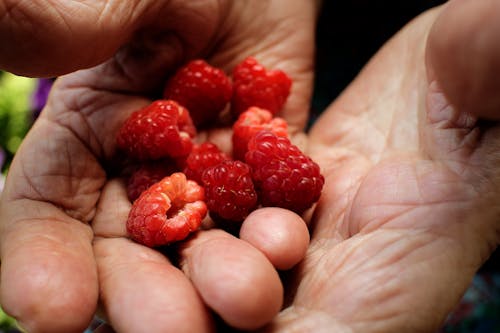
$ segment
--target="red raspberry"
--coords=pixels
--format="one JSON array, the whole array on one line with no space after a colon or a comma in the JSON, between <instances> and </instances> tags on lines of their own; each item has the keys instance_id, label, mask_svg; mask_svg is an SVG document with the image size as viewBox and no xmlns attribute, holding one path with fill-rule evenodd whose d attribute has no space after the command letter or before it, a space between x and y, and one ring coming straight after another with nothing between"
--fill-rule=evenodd
<instances>
[{"instance_id":1,"label":"red raspberry","mask_svg":"<svg viewBox=\"0 0 500 333\"><path fill-rule=\"evenodd\" d=\"M266 68L259 64L256 59L252 57L248 57L243 62L236 66L233 72L233 84L232 111L234 115L238 115L246 110L251 106L255 106L266 109L275 114L279 112L285 103L290 92L292 81L283 71L277 70L267 71Z\"/></svg>"},{"instance_id":2,"label":"red raspberry","mask_svg":"<svg viewBox=\"0 0 500 333\"><path fill-rule=\"evenodd\" d=\"M230 100L232 95L232 85L229 77L221 70L211 66L203 60L193 60L178 70L173 77L169 79L164 90L164 98L174 100L188 109L193 120L196 125L204 124L210 120L216 119L218 114L223 110Z\"/></svg>"},{"instance_id":3,"label":"red raspberry","mask_svg":"<svg viewBox=\"0 0 500 333\"><path fill-rule=\"evenodd\" d=\"M204 192L203 188L193 181L187 179L183 173L175 173L170 176L163 179L141 194L141 196L134 202L129 214L127 221L127 230L132 239L144 245L151 247L165 245L185 239L190 233L198 229L207 212L207 208L204 202Z\"/></svg>"},{"instance_id":4,"label":"red raspberry","mask_svg":"<svg viewBox=\"0 0 500 333\"><path fill-rule=\"evenodd\" d=\"M263 206L275 206L289 209L300 214L310 207L319 199L324 182L324 178L320 173L319 166L290 142L288 138L280 137L269 131L262 131L255 135L248 144L249 149L245 156L246 162L252 167L252 174L259 197Z\"/></svg>"},{"instance_id":5,"label":"red raspberry","mask_svg":"<svg viewBox=\"0 0 500 333\"><path fill-rule=\"evenodd\" d=\"M188 155L192 148L192 139L196 134L196 130L188 112L184 107L171 100L158 100L143 108L131 114L122 126L118 134L117 141L117 146L127 152L129 156L140 160L157 159L169 156L174 157L184 156Z\"/></svg>"},{"instance_id":6,"label":"red raspberry","mask_svg":"<svg viewBox=\"0 0 500 333\"><path fill-rule=\"evenodd\" d=\"M206 169L202 176L205 192L207 206L211 214L226 220L235 221L241 221L257 206L257 196L254 187L249 166L240 161L226 160L215 166Z\"/></svg>"},{"instance_id":7,"label":"red raspberry","mask_svg":"<svg viewBox=\"0 0 500 333\"><path fill-rule=\"evenodd\" d=\"M175 168L171 165L166 162L160 162L154 163L142 164L140 167L133 171L132 175L128 178L127 185L127 194L130 201L133 202L139 197L141 193L148 189L149 187L158 182L165 177L175 172Z\"/></svg>"},{"instance_id":8,"label":"red raspberry","mask_svg":"<svg viewBox=\"0 0 500 333\"><path fill-rule=\"evenodd\" d=\"M272 112L256 107L252 107L241 114L233 126L232 142L233 144L233 157L239 160L243 160L248 149L247 147L248 143L253 136L260 131L265 130L271 131L279 136L288 137L287 124L284 119L277 117L273 118Z\"/></svg>"},{"instance_id":9,"label":"red raspberry","mask_svg":"<svg viewBox=\"0 0 500 333\"><path fill-rule=\"evenodd\" d=\"M204 171L208 168L216 165L225 160L230 158L225 154L214 144L210 142L205 142L201 144L194 146L191 152L185 161L185 164L183 170L187 178L195 181L200 184L202 184L202 175Z\"/></svg>"}]
</instances>

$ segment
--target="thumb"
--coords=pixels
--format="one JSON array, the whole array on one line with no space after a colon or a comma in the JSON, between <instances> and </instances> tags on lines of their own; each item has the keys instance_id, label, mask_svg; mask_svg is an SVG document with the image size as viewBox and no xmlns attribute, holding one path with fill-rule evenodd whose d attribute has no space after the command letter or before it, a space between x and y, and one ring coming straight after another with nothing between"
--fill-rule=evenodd
<instances>
[{"instance_id":1,"label":"thumb","mask_svg":"<svg viewBox=\"0 0 500 333\"><path fill-rule=\"evenodd\" d=\"M453 0L446 4L430 31L427 47L427 67L430 79L438 81L450 103L460 110L482 118L500 120L500 41L497 36L500 29L500 2L496 0Z\"/></svg>"},{"instance_id":2,"label":"thumb","mask_svg":"<svg viewBox=\"0 0 500 333\"><path fill-rule=\"evenodd\" d=\"M132 7L132 1L115 2L103 1L86 2L74 1L47 1L43 0L25 1L8 1L1 1L0 8L0 68L16 74L28 76L55 76L73 71L77 69L93 66L110 56L128 36L133 15L131 11L126 9L125 3Z\"/></svg>"},{"instance_id":3,"label":"thumb","mask_svg":"<svg viewBox=\"0 0 500 333\"><path fill-rule=\"evenodd\" d=\"M150 1L129 0L123 1L55 1L37 0L27 1L5 0L0 2L0 68L20 75L45 77L61 75L79 69L93 66L110 57L131 35L139 17L143 16L148 9Z\"/></svg>"}]
</instances>

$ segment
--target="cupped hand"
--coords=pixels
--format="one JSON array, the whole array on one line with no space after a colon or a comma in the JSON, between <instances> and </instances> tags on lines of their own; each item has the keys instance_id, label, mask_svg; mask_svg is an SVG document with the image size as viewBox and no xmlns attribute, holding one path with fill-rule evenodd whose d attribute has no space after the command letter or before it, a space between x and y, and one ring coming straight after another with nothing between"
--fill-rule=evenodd
<instances>
[{"instance_id":1,"label":"cupped hand","mask_svg":"<svg viewBox=\"0 0 500 333\"><path fill-rule=\"evenodd\" d=\"M178 268L159 252L139 245L127 239L123 224L130 205L126 199L123 183L116 178L115 139L119 127L131 112L149 103L176 66L193 57L201 57L229 72L240 61L248 55L256 56L264 65L285 70L294 80L292 93L283 113L294 130L304 127L311 92L313 39L316 10L312 2L279 1L260 2L190 1L134 1L81 3L3 2L1 8L7 19L0 24L0 34L18 42L17 57L13 50L0 49L2 66L25 75L53 75L104 62L94 67L60 77L55 83L46 107L22 144L11 166L0 202L1 306L30 332L82 332L95 313L99 301L110 324L119 332L159 332L167 329L178 332L203 332L214 330L213 312L234 327L250 329L263 325L278 312L282 303L283 290L276 268L288 268L304 254L308 239L307 230L301 218L287 211L259 210L247 219L242 240L218 230L201 232L180 249ZM261 221L275 218L275 230L267 231ZM27 31L37 31L31 44L23 38ZM36 51L29 54L34 63L27 62L26 50Z\"/></svg>"},{"instance_id":2,"label":"cupped hand","mask_svg":"<svg viewBox=\"0 0 500 333\"><path fill-rule=\"evenodd\" d=\"M316 123L309 136L309 153L323 168L326 185L313 219L311 243L305 259L295 271L290 305L267 328L266 332L435 332L459 301L475 273L499 243L500 147L500 126L497 121L500 110L498 99L499 47L497 36L499 1L451 1L446 7L432 10L417 18L387 43Z\"/></svg>"}]
</instances>

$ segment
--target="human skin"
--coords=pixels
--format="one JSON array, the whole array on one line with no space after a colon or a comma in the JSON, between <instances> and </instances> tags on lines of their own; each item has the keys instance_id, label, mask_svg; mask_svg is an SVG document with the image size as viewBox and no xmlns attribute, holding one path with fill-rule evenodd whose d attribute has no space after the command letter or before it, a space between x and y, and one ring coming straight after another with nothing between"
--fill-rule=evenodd
<instances>
[{"instance_id":1,"label":"human skin","mask_svg":"<svg viewBox=\"0 0 500 333\"><path fill-rule=\"evenodd\" d=\"M289 266L303 257L310 237L303 220L291 212L279 210L275 231L284 239L251 237L246 241L217 230L202 232L180 249L181 264L177 267L163 254L130 241L123 229L129 206L117 168L115 140L118 129L129 114L150 102L172 72L186 60L200 57L228 72L248 55L253 55L267 67L285 70L295 82L283 114L289 119L292 131L298 132L305 125L313 78L313 35L317 12L315 2L273 0L256 2L207 1L95 1L91 2L5 1L0 2L0 35L6 42L0 50L0 67L18 74L48 76L65 73L55 83L46 106L20 147L12 164L0 203L1 300L3 309L15 318L29 332L82 332L89 323L100 304L100 310L118 332L164 331L166 327L177 332L204 332L214 330L211 310L235 327L250 329L266 324L279 312L283 299L283 289L276 267ZM211 140L226 142L228 128L209 132ZM246 229L250 236L262 232L262 224L250 224ZM293 256L275 259L280 251ZM5 44L18 47L9 50Z\"/></svg>"},{"instance_id":2,"label":"human skin","mask_svg":"<svg viewBox=\"0 0 500 333\"><path fill-rule=\"evenodd\" d=\"M474 80L474 61L487 63L489 75L495 75L500 69L493 57L479 57L495 52L498 42L489 31L495 28L494 20L479 23L475 18L490 13L500 13L498 2L491 2L487 9L473 0L461 0L429 12L415 19L384 46L343 93L325 112L307 136L307 151L321 166L326 179L324 192L310 222L311 243L301 264L288 274L286 290L290 293L283 311L262 332L431 332L439 327L448 313L457 303L477 270L498 244L499 154L500 139L498 123L477 121L484 116L480 108L466 108L451 96L466 94L471 105L494 104L496 95L474 94L464 87L490 80ZM94 248L100 272L107 267L111 273L103 275L124 282L131 272L159 268L172 269L157 252L138 247L120 236L120 224L98 223L107 220L122 221L127 210L119 180L112 180L99 193L100 201L94 221L94 232L102 237L95 241ZM137 314L137 297L125 298L126 293L114 294L111 284L101 283L111 323L118 332L126 332L125 320L139 319L144 313ZM207 262L195 253L207 237L224 247L228 237L213 229L198 236L181 251L181 267L196 288L204 283L192 275ZM476 33L461 35L460 29L448 30L454 19L453 11L468 5L468 14L460 22ZM210 324L202 305L194 298L189 298L195 307L189 318L194 323L198 317L200 328ZM16 243L5 244L5 226L2 226L2 299L6 293L4 263L11 260L4 252ZM485 37L480 49L455 46L469 44L481 31ZM98 96L115 96L113 107L131 102L115 91ZM278 220L297 220L283 211L266 210ZM154 264L152 268L136 262L133 255L123 255L127 249ZM144 331L159 331L158 321L142 321ZM441 57L471 59L470 63L449 60L449 66L440 66ZM249 264L267 271L268 262L250 259ZM464 85L446 85L441 80L452 75ZM87 245L84 237L67 238L69 233L76 234L77 226L60 239L76 239ZM64 89L61 81L58 89L68 97L82 96ZM75 74L65 80L80 80L93 72ZM137 296L145 292L154 296L152 287L146 284ZM102 140L81 140L92 143L104 151ZM215 293L202 301L214 307ZM2 214L20 211L11 206L2 208ZM250 216L245 223L250 225L262 217ZM105 201L108 197L121 204L111 207ZM256 252L247 252L246 258L260 257ZM237 294L245 299L254 289ZM162 318L158 311L150 313L155 319ZM133 285L125 283L123 287L133 292ZM153 296L147 305L159 304ZM122 268L115 271L109 261ZM189 294L189 283L182 290ZM109 327L102 327L101 332L110 331ZM15 299L9 309L16 309ZM44 211L40 203L36 212ZM122 251L111 251L119 245ZM106 224L110 229L99 229Z\"/></svg>"},{"instance_id":3,"label":"human skin","mask_svg":"<svg viewBox=\"0 0 500 333\"><path fill-rule=\"evenodd\" d=\"M326 186L313 218L311 243L305 259L297 269L293 298L290 304L265 331L274 332L435 332L458 303L477 270L499 244L499 205L500 128L497 121L483 122L482 118L497 120L500 108L497 96L500 84L495 78L499 73L497 29L500 3L496 1L450 1L446 6L430 11L412 21L380 50L352 83L326 111L310 132L308 146L310 155L321 164L326 178Z\"/></svg>"}]
</instances>

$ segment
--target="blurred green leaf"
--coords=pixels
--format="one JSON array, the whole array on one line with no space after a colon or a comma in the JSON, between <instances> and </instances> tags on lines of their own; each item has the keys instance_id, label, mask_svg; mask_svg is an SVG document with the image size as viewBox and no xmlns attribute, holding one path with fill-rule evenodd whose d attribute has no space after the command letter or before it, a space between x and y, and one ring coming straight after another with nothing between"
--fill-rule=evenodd
<instances>
[{"instance_id":1,"label":"blurred green leaf","mask_svg":"<svg viewBox=\"0 0 500 333\"><path fill-rule=\"evenodd\" d=\"M15 319L9 316L0 308L0 329L13 329L17 328L16 321Z\"/></svg>"},{"instance_id":2,"label":"blurred green leaf","mask_svg":"<svg viewBox=\"0 0 500 333\"><path fill-rule=\"evenodd\" d=\"M33 92L36 87L36 79L17 76L7 72L3 72L0 76L0 146L8 153L7 162L11 159L30 127L32 122L30 106L31 102L30 99Z\"/></svg>"}]
</instances>

